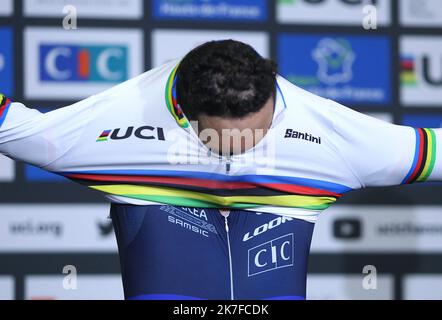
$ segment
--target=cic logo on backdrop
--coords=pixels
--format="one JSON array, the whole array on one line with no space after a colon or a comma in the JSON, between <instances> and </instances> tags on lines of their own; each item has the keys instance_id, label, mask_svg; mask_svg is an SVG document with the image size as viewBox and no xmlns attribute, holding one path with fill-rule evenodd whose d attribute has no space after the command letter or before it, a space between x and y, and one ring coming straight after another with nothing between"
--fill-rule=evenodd
<instances>
[{"instance_id":1,"label":"cic logo on backdrop","mask_svg":"<svg viewBox=\"0 0 442 320\"><path fill-rule=\"evenodd\" d=\"M30 27L25 29L24 37L25 43L25 97L31 99L77 100L96 94L138 75L142 73L144 68L143 45L143 31L138 29L107 29L83 28L79 26L78 30L68 31L61 28L37 27Z\"/></svg>"},{"instance_id":2,"label":"cic logo on backdrop","mask_svg":"<svg viewBox=\"0 0 442 320\"><path fill-rule=\"evenodd\" d=\"M99 46L60 45L42 44L39 51L40 55L40 80L45 81L68 82L120 82L128 79L128 48L124 46L103 45Z\"/></svg>"}]
</instances>

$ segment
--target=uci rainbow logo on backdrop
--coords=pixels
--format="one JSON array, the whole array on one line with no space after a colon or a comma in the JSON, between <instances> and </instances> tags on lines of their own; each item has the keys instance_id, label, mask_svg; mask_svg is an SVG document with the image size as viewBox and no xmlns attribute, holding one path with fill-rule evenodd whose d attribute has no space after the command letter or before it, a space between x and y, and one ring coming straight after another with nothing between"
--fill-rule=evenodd
<instances>
[{"instance_id":1,"label":"uci rainbow logo on backdrop","mask_svg":"<svg viewBox=\"0 0 442 320\"><path fill-rule=\"evenodd\" d=\"M418 77L418 69L417 65L420 64L421 67L419 69L421 73L421 77L423 82L429 86L438 87L436 86L442 87L442 77L437 77L433 71L433 64L436 65L438 59L433 59L428 55L423 55L418 57L412 54L401 54L400 71L401 86L415 86L419 84Z\"/></svg>"},{"instance_id":2,"label":"uci rainbow logo on backdrop","mask_svg":"<svg viewBox=\"0 0 442 320\"><path fill-rule=\"evenodd\" d=\"M42 43L39 48L40 58L40 80L50 82L79 82L118 83L128 79L128 49L126 46L112 45L78 45L46 44Z\"/></svg>"},{"instance_id":3,"label":"uci rainbow logo on backdrop","mask_svg":"<svg viewBox=\"0 0 442 320\"><path fill-rule=\"evenodd\" d=\"M152 10L154 18L159 19L173 19L206 20L225 20L229 21L233 20L254 21L263 21L267 20L267 0L152 0Z\"/></svg>"},{"instance_id":4,"label":"uci rainbow logo on backdrop","mask_svg":"<svg viewBox=\"0 0 442 320\"><path fill-rule=\"evenodd\" d=\"M387 37L377 36L316 35L280 34L278 44L278 58L281 74L294 84L320 96L348 104L373 105L386 105L390 103L391 97L391 74L390 43Z\"/></svg>"},{"instance_id":5,"label":"uci rainbow logo on backdrop","mask_svg":"<svg viewBox=\"0 0 442 320\"><path fill-rule=\"evenodd\" d=\"M400 65L400 81L402 86L413 86L417 85L417 81L416 66L415 57L412 55L403 55L401 56Z\"/></svg>"},{"instance_id":6,"label":"uci rainbow logo on backdrop","mask_svg":"<svg viewBox=\"0 0 442 320\"><path fill-rule=\"evenodd\" d=\"M442 107L442 37L438 36L407 36L400 37L400 96L402 104L406 106L417 107L431 106L438 107Z\"/></svg>"}]
</instances>

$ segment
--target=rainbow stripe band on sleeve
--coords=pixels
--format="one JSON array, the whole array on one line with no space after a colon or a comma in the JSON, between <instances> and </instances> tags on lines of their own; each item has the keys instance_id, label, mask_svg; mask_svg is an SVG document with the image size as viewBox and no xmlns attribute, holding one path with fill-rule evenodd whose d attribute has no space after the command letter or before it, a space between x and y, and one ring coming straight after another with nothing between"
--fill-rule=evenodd
<instances>
[{"instance_id":1,"label":"rainbow stripe band on sleeve","mask_svg":"<svg viewBox=\"0 0 442 320\"><path fill-rule=\"evenodd\" d=\"M409 172L403 182L403 184L408 184L416 182L422 182L427 181L431 174L434 168L436 160L436 143L437 145L436 136L434 130L426 128L415 128L416 138L416 144L415 155L413 160L413 164Z\"/></svg>"},{"instance_id":2,"label":"rainbow stripe band on sleeve","mask_svg":"<svg viewBox=\"0 0 442 320\"><path fill-rule=\"evenodd\" d=\"M10 102L12 101L2 94L0 94L0 127L2 126L3 122L4 122L9 109L12 102Z\"/></svg>"}]
</instances>

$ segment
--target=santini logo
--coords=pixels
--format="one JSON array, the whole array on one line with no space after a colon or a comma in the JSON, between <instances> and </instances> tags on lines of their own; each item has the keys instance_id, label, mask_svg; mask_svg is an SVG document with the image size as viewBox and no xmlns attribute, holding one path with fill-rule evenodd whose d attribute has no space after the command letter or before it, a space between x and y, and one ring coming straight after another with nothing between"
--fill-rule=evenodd
<instances>
[{"instance_id":1,"label":"santini logo","mask_svg":"<svg viewBox=\"0 0 442 320\"><path fill-rule=\"evenodd\" d=\"M111 130L106 130L98 137L97 142L102 142L110 140L124 140L130 138L133 134L137 138L141 139L150 140L155 140L165 141L164 129L159 127L144 126L137 128L133 127L129 127L124 131L120 128L115 129Z\"/></svg>"},{"instance_id":2,"label":"santini logo","mask_svg":"<svg viewBox=\"0 0 442 320\"><path fill-rule=\"evenodd\" d=\"M321 137L315 137L312 135L308 133L303 133L296 131L292 129L287 129L285 134L284 138L289 138L305 140L311 142L318 143L316 144L321 144Z\"/></svg>"}]
</instances>

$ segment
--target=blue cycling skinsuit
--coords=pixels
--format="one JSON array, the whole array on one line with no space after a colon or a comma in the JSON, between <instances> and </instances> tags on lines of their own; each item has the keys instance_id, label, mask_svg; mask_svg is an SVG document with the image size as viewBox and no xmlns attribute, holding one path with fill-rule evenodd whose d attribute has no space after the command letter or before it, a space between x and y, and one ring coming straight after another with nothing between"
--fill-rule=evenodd
<instances>
[{"instance_id":1,"label":"blue cycling skinsuit","mask_svg":"<svg viewBox=\"0 0 442 320\"><path fill-rule=\"evenodd\" d=\"M272 126L261 141L245 153L224 156L211 152L204 143L210 133L202 137L182 112L175 96L176 73L180 60L176 59L106 91L69 106L43 114L0 95L0 152L12 158L32 164L65 177L101 193L111 204L111 215L115 227L120 257L126 299L305 299L307 263L314 224L320 214L347 192L370 186L389 186L428 181L442 181L442 130L394 125L362 114L332 101L316 96L293 85L281 76L277 76L277 90Z\"/></svg>"}]
</instances>

